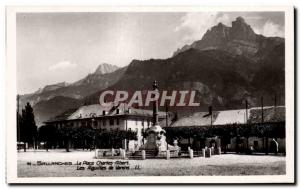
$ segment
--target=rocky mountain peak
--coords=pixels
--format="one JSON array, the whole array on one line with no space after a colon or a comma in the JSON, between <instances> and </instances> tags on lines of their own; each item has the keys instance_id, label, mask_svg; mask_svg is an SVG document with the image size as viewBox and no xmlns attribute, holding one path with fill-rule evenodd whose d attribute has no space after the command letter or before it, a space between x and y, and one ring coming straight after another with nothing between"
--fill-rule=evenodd
<instances>
[{"instance_id":1,"label":"rocky mountain peak","mask_svg":"<svg viewBox=\"0 0 300 189\"><path fill-rule=\"evenodd\" d=\"M59 83L48 85L44 86L46 87L41 88L37 91L34 93L37 94L44 92L55 90L60 88L65 87L69 85L69 83L65 82L61 82Z\"/></svg>"},{"instance_id":2,"label":"rocky mountain peak","mask_svg":"<svg viewBox=\"0 0 300 189\"><path fill-rule=\"evenodd\" d=\"M203 37L202 40L211 40L216 41L213 39L224 40L232 40L236 39L239 40L252 41L256 39L256 35L251 27L251 26L246 23L244 18L240 17L237 17L235 21L232 22L232 27L229 27L220 22L218 25L213 26L211 29L207 30L207 31Z\"/></svg>"},{"instance_id":3,"label":"rocky mountain peak","mask_svg":"<svg viewBox=\"0 0 300 189\"><path fill-rule=\"evenodd\" d=\"M256 39L256 35L254 31L253 30L250 25L249 25L245 22L244 18L240 17L237 17L235 21L232 22L231 34L231 38L234 39L244 40L249 41L254 41Z\"/></svg>"},{"instance_id":4,"label":"rocky mountain peak","mask_svg":"<svg viewBox=\"0 0 300 189\"><path fill-rule=\"evenodd\" d=\"M248 25L243 17L237 17L232 23L232 27L227 26L222 23L219 23L206 31L201 40L197 40L190 45L186 45L178 50L174 52L174 56L191 48L194 48L199 50L220 49L227 51L234 54L242 55L242 54L247 56L252 55L256 53L259 47L258 46L259 42L258 41L257 36L249 24Z\"/></svg>"},{"instance_id":5,"label":"rocky mountain peak","mask_svg":"<svg viewBox=\"0 0 300 189\"><path fill-rule=\"evenodd\" d=\"M237 17L235 22L241 23L245 23L245 19L243 17L239 16L240 17Z\"/></svg>"},{"instance_id":6,"label":"rocky mountain peak","mask_svg":"<svg viewBox=\"0 0 300 189\"><path fill-rule=\"evenodd\" d=\"M101 75L114 72L115 71L120 68L117 66L105 63L101 64L100 64L95 71L94 74Z\"/></svg>"},{"instance_id":7,"label":"rocky mountain peak","mask_svg":"<svg viewBox=\"0 0 300 189\"><path fill-rule=\"evenodd\" d=\"M219 28L224 28L228 26L225 25L221 22L219 22L217 26Z\"/></svg>"},{"instance_id":8,"label":"rocky mountain peak","mask_svg":"<svg viewBox=\"0 0 300 189\"><path fill-rule=\"evenodd\" d=\"M214 26L206 32L202 38L203 41L210 41L212 43L217 43L227 39L229 34L230 28L222 23L217 24L219 25Z\"/></svg>"}]
</instances>

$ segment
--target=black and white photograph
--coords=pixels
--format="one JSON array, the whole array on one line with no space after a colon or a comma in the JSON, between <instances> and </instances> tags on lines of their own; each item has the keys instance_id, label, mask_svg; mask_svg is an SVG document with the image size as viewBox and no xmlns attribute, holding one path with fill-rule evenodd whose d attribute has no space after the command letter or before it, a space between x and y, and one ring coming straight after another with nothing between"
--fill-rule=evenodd
<instances>
[{"instance_id":1,"label":"black and white photograph","mask_svg":"<svg viewBox=\"0 0 300 189\"><path fill-rule=\"evenodd\" d=\"M10 93L7 111L7 177L9 183L276 183L294 183L294 41L294 7L225 7L221 8L181 7L44 7L7 7L7 78L13 81L7 88Z\"/></svg>"}]
</instances>

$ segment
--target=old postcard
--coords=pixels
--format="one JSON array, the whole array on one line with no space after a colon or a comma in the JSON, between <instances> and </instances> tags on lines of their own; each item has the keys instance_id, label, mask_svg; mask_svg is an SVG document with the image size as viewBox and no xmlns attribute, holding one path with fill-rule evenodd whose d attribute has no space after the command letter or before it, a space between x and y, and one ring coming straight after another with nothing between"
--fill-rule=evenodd
<instances>
[{"instance_id":1,"label":"old postcard","mask_svg":"<svg viewBox=\"0 0 300 189\"><path fill-rule=\"evenodd\" d=\"M294 183L294 138L294 7L67 7L7 7L7 72L7 126L7 183L233 183Z\"/></svg>"}]
</instances>

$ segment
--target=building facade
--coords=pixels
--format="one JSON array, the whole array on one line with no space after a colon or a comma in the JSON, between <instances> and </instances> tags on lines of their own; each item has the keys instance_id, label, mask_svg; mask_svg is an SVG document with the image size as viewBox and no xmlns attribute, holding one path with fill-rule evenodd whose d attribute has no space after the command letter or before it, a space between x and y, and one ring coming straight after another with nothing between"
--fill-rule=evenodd
<instances>
[{"instance_id":1,"label":"building facade","mask_svg":"<svg viewBox=\"0 0 300 189\"><path fill-rule=\"evenodd\" d=\"M285 141L285 106L270 106L268 107L255 107L248 109L229 110L221 111L214 111L210 114L207 112L197 112L190 116L183 117L172 123L168 130L178 130L185 131L190 130L191 132L190 137L181 138L179 142L183 149L190 147L199 150L205 147L221 147L224 152L246 152L250 150L256 152L272 152L272 148L277 142L278 152L285 153L286 146ZM223 140L219 136L200 138L194 137L195 133L191 133L194 131L207 132L211 132L210 128L216 128L218 129L223 128L224 133L228 134L228 138L223 136ZM243 129L252 127L252 130L247 133L241 134ZM269 134L265 132L261 134L266 129L270 130ZM226 132L226 128L231 129L231 132ZM232 130L233 127L237 129ZM256 129L256 131L252 131Z\"/></svg>"},{"instance_id":2,"label":"building facade","mask_svg":"<svg viewBox=\"0 0 300 189\"><path fill-rule=\"evenodd\" d=\"M99 131L132 131L136 133L137 140L122 141L122 147L131 150L135 150L139 148L144 142L143 132L150 127L151 128L153 115L151 110L147 110L134 108L128 106L127 104L123 103L116 105L110 103L109 105L104 107L99 104L90 105L86 106L82 106L75 111L71 113L61 115L50 120L44 123L47 125L55 126L58 130L67 127L72 128L87 127L91 127ZM159 121L165 120L166 116L166 112L159 112Z\"/></svg>"}]
</instances>

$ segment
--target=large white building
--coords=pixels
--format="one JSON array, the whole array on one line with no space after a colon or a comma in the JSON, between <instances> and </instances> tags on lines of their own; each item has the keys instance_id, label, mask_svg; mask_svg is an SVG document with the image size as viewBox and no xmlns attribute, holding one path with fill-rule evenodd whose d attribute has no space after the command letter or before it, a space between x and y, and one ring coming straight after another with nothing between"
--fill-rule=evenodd
<instances>
[{"instance_id":1,"label":"large white building","mask_svg":"<svg viewBox=\"0 0 300 189\"><path fill-rule=\"evenodd\" d=\"M110 102L109 106L101 106L100 104L96 104L84 106L82 106L75 111L71 113L67 113L54 118L44 123L48 125L52 125L59 129L66 127L70 127L74 128L79 127L91 126L96 129L109 131L118 130L129 130L133 131L137 133L137 140L132 140L128 142L127 148L130 150L138 149L143 143L143 138L142 133L148 128L152 125L152 121L153 115L152 110L147 110L130 107L127 104L123 103L116 105ZM166 112L159 112L159 120L161 121L166 118Z\"/></svg>"}]
</instances>

